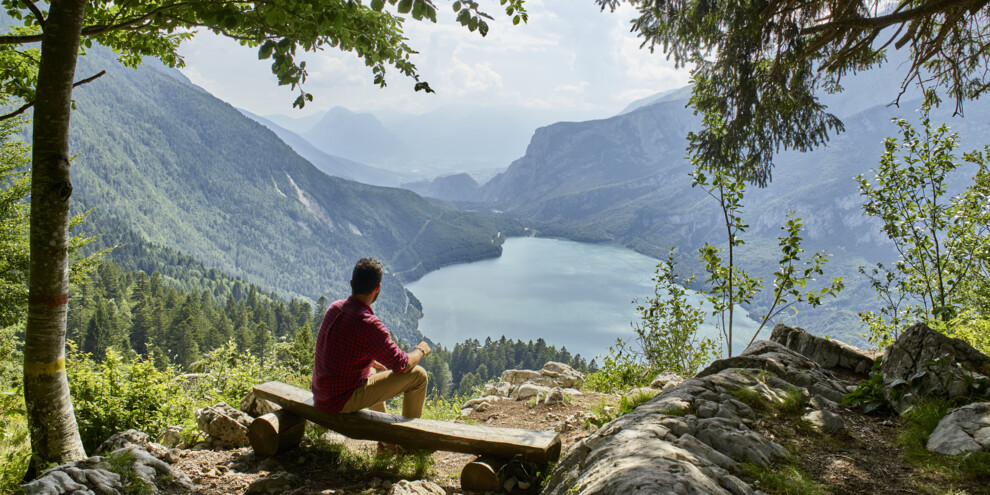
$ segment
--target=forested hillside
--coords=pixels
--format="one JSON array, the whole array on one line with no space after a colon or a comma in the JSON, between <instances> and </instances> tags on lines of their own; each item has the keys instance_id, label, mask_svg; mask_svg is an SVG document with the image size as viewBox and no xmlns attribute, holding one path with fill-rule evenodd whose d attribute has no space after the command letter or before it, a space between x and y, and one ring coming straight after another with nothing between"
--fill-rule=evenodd
<instances>
[{"instance_id":1,"label":"forested hillside","mask_svg":"<svg viewBox=\"0 0 990 495\"><path fill-rule=\"evenodd\" d=\"M323 296L333 299L350 293L347 284L354 261L363 256L380 258L388 269L380 309L398 335L411 340L416 337L416 312L410 310L400 281L414 279L439 266L499 255L502 238L514 229L512 221L462 212L430 202L406 190L374 187L327 176L291 150L270 131L240 114L237 110L188 83L179 73L151 63L136 70L124 68L104 49L95 46L80 63L80 74L107 69L107 74L75 92L76 110L73 116L72 149L78 153L72 167L76 210L96 209L85 227L88 232L102 235L104 245L122 244L131 235L156 245L167 246L215 268L278 293L316 299Z\"/></svg>"},{"instance_id":2,"label":"forested hillside","mask_svg":"<svg viewBox=\"0 0 990 495\"><path fill-rule=\"evenodd\" d=\"M314 304L296 299L288 300L213 269L206 269L199 263L165 248L158 248L135 242L141 253L122 257L127 261L136 260L145 268L155 265L170 267L174 277L152 272L126 270L113 260L103 263L81 284L73 286L71 297L73 303L67 324L68 336L82 352L88 353L96 363L102 363L110 351L126 357L137 355L152 360L161 370L170 365L181 371L196 371L207 354L232 342L238 353L257 357L262 363L271 356L280 355L280 365L302 376L312 374L316 335L329 301L323 297ZM562 361L582 370L593 369L595 365L562 349L546 345L542 338L527 342L507 340L504 336L500 339L468 340L448 348L437 345L422 365L429 373L432 394L442 396L468 392L497 377L506 369L538 369L548 361Z\"/></svg>"}]
</instances>

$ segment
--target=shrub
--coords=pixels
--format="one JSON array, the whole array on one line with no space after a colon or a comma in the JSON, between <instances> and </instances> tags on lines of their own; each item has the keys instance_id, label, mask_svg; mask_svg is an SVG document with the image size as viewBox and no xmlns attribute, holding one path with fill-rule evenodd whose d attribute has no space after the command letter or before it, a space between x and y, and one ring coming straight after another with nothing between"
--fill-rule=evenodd
<instances>
[{"instance_id":1,"label":"shrub","mask_svg":"<svg viewBox=\"0 0 990 495\"><path fill-rule=\"evenodd\" d=\"M67 356L67 370L69 382L72 386L74 408L84 446L89 453L114 433L133 428L155 436L163 432L169 426L183 423L191 418L192 402L184 395L180 384L173 379L175 372L171 367L159 371L152 361L136 359L128 363L114 350L108 350L106 357L102 363L96 363L89 354L80 352L70 341Z\"/></svg>"},{"instance_id":2,"label":"shrub","mask_svg":"<svg viewBox=\"0 0 990 495\"><path fill-rule=\"evenodd\" d=\"M20 390L0 391L0 494L17 493L22 478L28 467L30 456L30 446L26 418L24 414L23 394Z\"/></svg>"}]
</instances>

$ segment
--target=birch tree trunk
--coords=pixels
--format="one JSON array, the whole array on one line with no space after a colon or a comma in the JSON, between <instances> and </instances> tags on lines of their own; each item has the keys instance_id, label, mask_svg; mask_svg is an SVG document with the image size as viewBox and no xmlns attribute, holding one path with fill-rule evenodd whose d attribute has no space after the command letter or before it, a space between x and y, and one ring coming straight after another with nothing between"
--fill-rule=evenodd
<instances>
[{"instance_id":1,"label":"birch tree trunk","mask_svg":"<svg viewBox=\"0 0 990 495\"><path fill-rule=\"evenodd\" d=\"M30 477L49 464L86 458L74 414L65 371L65 344L68 295L68 274L67 245L70 197L72 190L69 171L69 129L72 89L86 4L86 0L51 0L48 18L44 25L33 124L32 177L30 225L30 247L29 302L24 354L24 389L32 451Z\"/></svg>"}]
</instances>

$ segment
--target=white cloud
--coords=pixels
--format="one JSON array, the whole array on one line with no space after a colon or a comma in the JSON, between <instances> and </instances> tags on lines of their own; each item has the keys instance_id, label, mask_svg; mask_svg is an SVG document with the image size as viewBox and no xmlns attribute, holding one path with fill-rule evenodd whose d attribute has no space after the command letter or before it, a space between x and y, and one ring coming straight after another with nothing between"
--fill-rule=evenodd
<instances>
[{"instance_id":1,"label":"white cloud","mask_svg":"<svg viewBox=\"0 0 990 495\"><path fill-rule=\"evenodd\" d=\"M479 63L469 64L455 58L442 73L444 89L457 96L461 96L473 93L499 93L502 89L502 78L497 72L493 70L490 63Z\"/></svg>"},{"instance_id":2,"label":"white cloud","mask_svg":"<svg viewBox=\"0 0 990 495\"><path fill-rule=\"evenodd\" d=\"M411 47L422 52L412 56L422 80L428 81L437 94L427 95L412 91L413 81L394 70L387 71L388 88L381 89L374 85L371 71L354 54L337 52L333 48L304 56L309 74L305 87L316 99L302 112L290 110L297 93L278 86L267 61L258 61L256 51L207 33L201 33L182 47L188 66L183 71L192 81L232 104L260 114L289 113L299 116L340 105L356 110L392 109L410 112L424 112L445 104L480 103L560 110L566 112L595 110L601 116L613 114L636 98L682 86L688 82L687 70L676 71L663 55L639 48L640 41L629 30L629 21L636 12L624 4L616 13L602 13L593 0L530 0L525 3L530 15L528 24L513 25L496 2L482 2L482 8L494 17L486 38L457 24L449 4L440 4L438 24L408 20L403 25Z\"/></svg>"}]
</instances>

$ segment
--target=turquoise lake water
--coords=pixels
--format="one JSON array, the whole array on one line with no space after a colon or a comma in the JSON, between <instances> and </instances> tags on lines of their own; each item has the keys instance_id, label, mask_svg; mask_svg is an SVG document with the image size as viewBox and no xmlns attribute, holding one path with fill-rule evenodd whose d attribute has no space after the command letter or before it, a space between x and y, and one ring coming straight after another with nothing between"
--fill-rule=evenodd
<instances>
[{"instance_id":1,"label":"turquoise lake water","mask_svg":"<svg viewBox=\"0 0 990 495\"><path fill-rule=\"evenodd\" d=\"M472 337L484 342L486 337L528 341L542 337L550 346L565 347L573 354L580 354L588 360L606 354L617 338L629 338L635 336L631 323L638 318L632 299L645 299L653 294L653 276L658 260L615 245L592 244L545 238L509 238L504 245L502 257L442 268L407 286L423 304L425 315L418 326L425 336L447 347ZM740 315L746 315L745 310L738 309L733 351L742 348L756 329L757 323ZM717 329L707 322L700 331L705 336L715 336ZM692 293L693 302L700 303L701 297Z\"/></svg>"}]
</instances>

